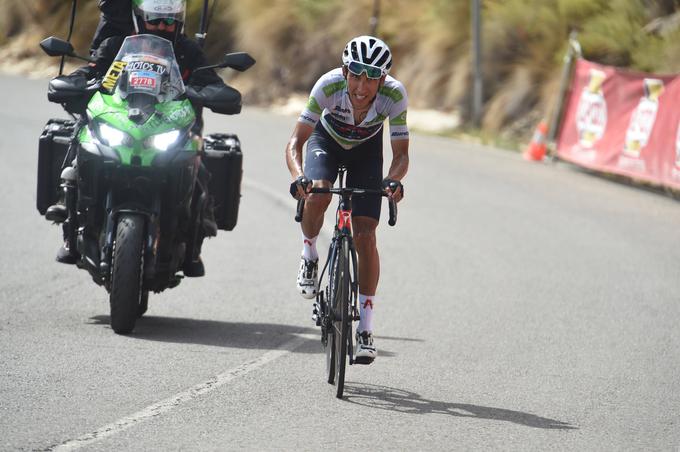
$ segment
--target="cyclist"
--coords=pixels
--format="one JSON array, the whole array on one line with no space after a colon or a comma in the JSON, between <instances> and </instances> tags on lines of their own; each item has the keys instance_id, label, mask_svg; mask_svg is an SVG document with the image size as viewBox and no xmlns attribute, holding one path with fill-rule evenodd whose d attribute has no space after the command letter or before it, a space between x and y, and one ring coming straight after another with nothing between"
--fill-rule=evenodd
<instances>
[{"instance_id":1,"label":"cyclist","mask_svg":"<svg viewBox=\"0 0 680 452\"><path fill-rule=\"evenodd\" d=\"M407 111L407 93L402 83L388 75L392 62L391 49L381 40L371 36L360 36L348 41L342 55L342 66L324 74L315 84L306 107L300 116L286 148L286 161L293 180L290 193L296 198L305 197L306 203L302 224L303 248L297 283L297 287L304 298L314 298L318 290L318 253L316 247L317 238L323 224L323 216L331 201L331 194L309 194L311 187L331 187L337 176L338 167L341 163L347 167L347 187L378 189L382 186L395 201L400 201L403 196L402 178L407 174L409 159L408 155L409 135L406 119ZM357 330L357 348L355 355L359 362L371 363L378 354L373 339L373 318L380 267L375 232L380 216L381 198L373 194L353 197L353 231L358 257L360 320ZM391 145L393 155L387 177L383 179L383 122L389 118ZM398 187L393 193L389 188L390 182L398 182ZM302 149L306 142L307 146L303 168Z\"/></svg>"},{"instance_id":2,"label":"cyclist","mask_svg":"<svg viewBox=\"0 0 680 452\"><path fill-rule=\"evenodd\" d=\"M126 36L126 24L120 16L123 6L130 6L133 34L147 33L159 36L172 42L182 77L187 85L187 91L193 90L197 96L207 87L230 90L236 104L241 102L241 96L239 92L226 86L214 70L208 69L193 74L194 69L208 64L202 50L198 44L184 35L183 31L186 9L186 0L122 0L115 2L108 0L99 0L102 15L93 43L92 58L96 61L79 69L68 77L76 84L85 84L85 80L102 78L111 65ZM196 247L195 253L184 265L184 276L198 277L206 274L200 253L203 236L216 236L217 230L212 209L208 206L207 211L202 214L203 233ZM64 203L60 202L47 208L46 219L63 223L67 214ZM58 262L71 264L76 262L76 255L64 244L59 250L56 258ZM202 186L202 190L207 190L208 171L201 165L199 172L199 182ZM201 108L196 108L197 117L195 131L200 132L202 125Z\"/></svg>"}]
</instances>

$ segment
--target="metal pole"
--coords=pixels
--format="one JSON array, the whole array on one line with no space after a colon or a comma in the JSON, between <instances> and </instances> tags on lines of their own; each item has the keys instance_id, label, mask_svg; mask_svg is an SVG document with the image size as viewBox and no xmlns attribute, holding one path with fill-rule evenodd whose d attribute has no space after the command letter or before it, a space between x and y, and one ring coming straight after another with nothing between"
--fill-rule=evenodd
<instances>
[{"instance_id":1,"label":"metal pole","mask_svg":"<svg viewBox=\"0 0 680 452\"><path fill-rule=\"evenodd\" d=\"M547 138L550 154L553 161L557 159L555 139L559 131L559 126L561 121L566 93L569 87L570 83L574 59L581 58L581 46L577 39L578 33L574 30L570 32L569 40L569 44L567 52L564 57L559 91L557 103L553 111Z\"/></svg>"},{"instance_id":2,"label":"metal pole","mask_svg":"<svg viewBox=\"0 0 680 452\"><path fill-rule=\"evenodd\" d=\"M73 0L72 7L70 22L68 34L67 41L70 42L72 37L73 32L77 6L77 0ZM65 62L65 56L62 56L61 59L59 71L60 77L63 73Z\"/></svg>"},{"instance_id":3,"label":"metal pole","mask_svg":"<svg viewBox=\"0 0 680 452\"><path fill-rule=\"evenodd\" d=\"M483 95L483 80L481 64L482 49L481 36L481 0L472 0L472 49L473 71L473 88L472 111L472 119L475 126L477 127L481 126Z\"/></svg>"},{"instance_id":4,"label":"metal pole","mask_svg":"<svg viewBox=\"0 0 680 452\"><path fill-rule=\"evenodd\" d=\"M370 36L377 36L377 30L379 18L380 10L380 0L374 0L374 3L372 16L369 21L370 27Z\"/></svg>"}]
</instances>

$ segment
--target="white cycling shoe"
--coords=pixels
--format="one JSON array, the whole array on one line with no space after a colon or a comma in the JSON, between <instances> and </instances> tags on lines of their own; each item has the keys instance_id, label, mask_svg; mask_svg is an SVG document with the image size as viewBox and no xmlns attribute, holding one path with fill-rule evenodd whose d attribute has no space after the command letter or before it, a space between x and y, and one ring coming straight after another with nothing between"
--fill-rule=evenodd
<instances>
[{"instance_id":1,"label":"white cycling shoe","mask_svg":"<svg viewBox=\"0 0 680 452\"><path fill-rule=\"evenodd\" d=\"M303 298L312 299L317 295L318 289L318 260L308 260L302 257L300 267L297 279L297 288Z\"/></svg>"},{"instance_id":2,"label":"white cycling shoe","mask_svg":"<svg viewBox=\"0 0 680 452\"><path fill-rule=\"evenodd\" d=\"M371 364L377 356L377 350L374 345L372 333L367 331L359 333L357 330L356 337L356 347L354 359L355 363L360 364Z\"/></svg>"}]
</instances>

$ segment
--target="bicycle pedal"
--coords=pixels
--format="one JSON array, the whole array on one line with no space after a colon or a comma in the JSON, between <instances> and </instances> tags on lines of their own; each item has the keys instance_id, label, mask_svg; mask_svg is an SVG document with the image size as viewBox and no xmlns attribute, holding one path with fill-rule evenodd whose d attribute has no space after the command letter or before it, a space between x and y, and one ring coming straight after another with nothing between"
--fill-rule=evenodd
<instances>
[{"instance_id":1,"label":"bicycle pedal","mask_svg":"<svg viewBox=\"0 0 680 452\"><path fill-rule=\"evenodd\" d=\"M353 364L368 365L370 365L374 360L374 358L364 357L357 357L353 360Z\"/></svg>"},{"instance_id":2,"label":"bicycle pedal","mask_svg":"<svg viewBox=\"0 0 680 452\"><path fill-rule=\"evenodd\" d=\"M313 307L312 320L318 325L316 326L320 326L320 318L318 308L318 304L314 302Z\"/></svg>"},{"instance_id":3,"label":"bicycle pedal","mask_svg":"<svg viewBox=\"0 0 680 452\"><path fill-rule=\"evenodd\" d=\"M320 323L320 318L317 314L313 314L311 318L314 322L315 322L316 326L320 326L321 322Z\"/></svg>"}]
</instances>

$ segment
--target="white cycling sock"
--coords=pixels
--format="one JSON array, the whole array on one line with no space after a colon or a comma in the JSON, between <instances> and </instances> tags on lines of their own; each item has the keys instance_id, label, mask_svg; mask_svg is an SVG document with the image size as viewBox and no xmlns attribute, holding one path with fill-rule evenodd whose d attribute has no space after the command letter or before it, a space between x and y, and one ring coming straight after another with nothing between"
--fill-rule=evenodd
<instances>
[{"instance_id":1,"label":"white cycling sock","mask_svg":"<svg viewBox=\"0 0 680 452\"><path fill-rule=\"evenodd\" d=\"M357 330L360 333L364 331L373 332L373 313L374 305L376 301L376 297L372 295L367 295L359 294L360 320L358 325Z\"/></svg>"},{"instance_id":2,"label":"white cycling sock","mask_svg":"<svg viewBox=\"0 0 680 452\"><path fill-rule=\"evenodd\" d=\"M315 238L307 238L303 233L303 242L302 257L308 260L317 260L319 256L316 247L316 242L318 238L318 234Z\"/></svg>"}]
</instances>

